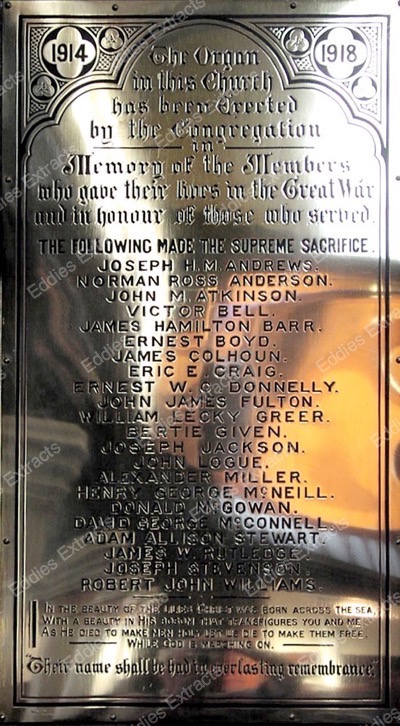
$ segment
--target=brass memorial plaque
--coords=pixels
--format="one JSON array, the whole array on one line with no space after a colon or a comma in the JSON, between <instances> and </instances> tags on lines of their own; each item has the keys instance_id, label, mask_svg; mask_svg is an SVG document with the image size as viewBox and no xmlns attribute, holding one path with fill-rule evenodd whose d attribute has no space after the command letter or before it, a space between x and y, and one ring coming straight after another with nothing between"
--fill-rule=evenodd
<instances>
[{"instance_id":1,"label":"brass memorial plaque","mask_svg":"<svg viewBox=\"0 0 400 726\"><path fill-rule=\"evenodd\" d=\"M400 364L399 210L400 170L399 4L394 0L303 1L233 0L31 2L11 0L3 8L3 163L0 205L4 221L3 270L1 549L2 560L1 719L5 722L119 722L149 726L158 722L315 723L385 724L399 722Z\"/></svg>"}]
</instances>

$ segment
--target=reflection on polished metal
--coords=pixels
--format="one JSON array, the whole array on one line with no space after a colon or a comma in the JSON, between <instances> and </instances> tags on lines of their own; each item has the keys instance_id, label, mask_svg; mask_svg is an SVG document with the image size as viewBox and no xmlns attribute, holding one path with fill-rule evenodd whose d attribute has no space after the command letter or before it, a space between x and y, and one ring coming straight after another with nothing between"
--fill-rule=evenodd
<instances>
[{"instance_id":1,"label":"reflection on polished metal","mask_svg":"<svg viewBox=\"0 0 400 726\"><path fill-rule=\"evenodd\" d=\"M4 150L2 207L5 229L4 338L2 352L3 433L1 533L4 630L1 637L1 705L4 722L126 722L148 726L164 719L212 724L222 716L229 723L392 723L399 719L399 517L400 375L397 192L400 177L398 68L399 6L394 0L360 0L288 3L280 0L160 2L13 2L4 7Z\"/></svg>"}]
</instances>

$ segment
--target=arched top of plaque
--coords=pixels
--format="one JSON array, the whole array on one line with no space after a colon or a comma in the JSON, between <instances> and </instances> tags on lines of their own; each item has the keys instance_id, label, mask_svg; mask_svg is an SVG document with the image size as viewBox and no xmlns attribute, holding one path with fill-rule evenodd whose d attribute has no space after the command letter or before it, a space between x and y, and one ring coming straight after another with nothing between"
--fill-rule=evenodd
<instances>
[{"instance_id":1,"label":"arched top of plaque","mask_svg":"<svg viewBox=\"0 0 400 726\"><path fill-rule=\"evenodd\" d=\"M235 93L240 98L241 89L265 94L266 88L250 88L252 75L261 69L278 79L281 89L307 88L322 91L339 101L344 110L348 107L352 119L375 128L384 142L386 122L382 100L386 95L386 59L382 57L387 18L377 17L366 20L360 25L354 17L326 18L318 24L302 18L236 18L197 18L171 22L171 18L117 18L112 24L83 18L69 23L49 18L23 19L23 31L27 49L22 105L23 111L24 136L28 138L41 128L58 121L71 102L85 91L108 88L110 93L126 88L134 74L156 73L167 66L178 71L180 62L185 63L185 52L189 53L198 82L197 90L209 96L231 99L225 103L234 108ZM176 62L163 64L162 48L176 48L182 55L177 55ZM145 86L137 89L131 85L131 94L140 102L146 95ZM148 93L155 92L150 83ZM226 119L233 114L226 110Z\"/></svg>"}]
</instances>

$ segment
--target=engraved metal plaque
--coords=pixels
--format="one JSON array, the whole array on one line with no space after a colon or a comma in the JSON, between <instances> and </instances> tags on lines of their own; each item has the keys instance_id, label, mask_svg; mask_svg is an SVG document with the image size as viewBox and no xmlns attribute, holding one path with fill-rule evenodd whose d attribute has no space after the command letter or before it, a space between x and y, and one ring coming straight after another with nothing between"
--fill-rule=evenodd
<instances>
[{"instance_id":1,"label":"engraved metal plaque","mask_svg":"<svg viewBox=\"0 0 400 726\"><path fill-rule=\"evenodd\" d=\"M3 271L1 550L2 555L1 718L6 722L122 722L147 726L161 721L250 723L394 723L399 721L399 560L400 392L398 190L400 184L398 50L400 6L394 1L309 2L197 0L173 2L13 2L3 10L3 160L1 206L4 222Z\"/></svg>"}]
</instances>

